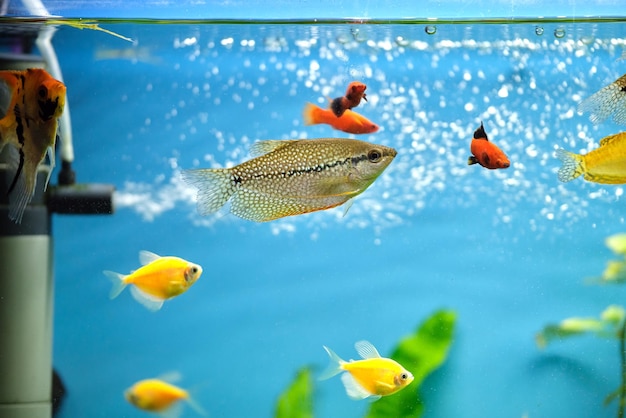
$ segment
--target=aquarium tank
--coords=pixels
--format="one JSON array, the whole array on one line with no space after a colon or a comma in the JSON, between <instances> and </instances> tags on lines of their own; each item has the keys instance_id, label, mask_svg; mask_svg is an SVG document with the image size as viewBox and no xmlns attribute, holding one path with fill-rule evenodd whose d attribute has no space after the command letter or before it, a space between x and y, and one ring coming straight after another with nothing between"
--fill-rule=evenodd
<instances>
[{"instance_id":1,"label":"aquarium tank","mask_svg":"<svg viewBox=\"0 0 626 418\"><path fill-rule=\"evenodd\" d=\"M418 417L622 417L626 403L625 287L626 177L626 12L622 0L490 1L238 1L5 0L0 2L0 416L8 418L145 417L301 418Z\"/></svg>"}]
</instances>

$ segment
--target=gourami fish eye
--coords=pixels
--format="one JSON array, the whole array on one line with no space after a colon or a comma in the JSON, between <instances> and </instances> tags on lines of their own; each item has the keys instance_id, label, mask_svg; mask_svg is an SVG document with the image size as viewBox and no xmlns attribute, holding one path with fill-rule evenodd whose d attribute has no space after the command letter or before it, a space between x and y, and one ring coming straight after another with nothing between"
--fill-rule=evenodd
<instances>
[{"instance_id":1,"label":"gourami fish eye","mask_svg":"<svg viewBox=\"0 0 626 418\"><path fill-rule=\"evenodd\" d=\"M380 161L382 157L382 152L379 150L374 149L376 150L372 150L368 153L368 157L369 161L375 163Z\"/></svg>"}]
</instances>

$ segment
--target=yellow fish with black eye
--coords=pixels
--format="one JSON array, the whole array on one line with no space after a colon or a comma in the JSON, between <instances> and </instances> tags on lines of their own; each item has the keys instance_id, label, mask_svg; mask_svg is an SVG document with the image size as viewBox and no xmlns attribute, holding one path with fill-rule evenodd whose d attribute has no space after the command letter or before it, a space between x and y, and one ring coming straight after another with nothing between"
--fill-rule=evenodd
<instances>
[{"instance_id":1,"label":"yellow fish with black eye","mask_svg":"<svg viewBox=\"0 0 626 418\"><path fill-rule=\"evenodd\" d=\"M578 154L561 149L556 150L556 156L564 163L558 172L558 179L563 182L568 182L582 175L584 179L592 182L606 184L626 184L626 132L622 132L617 134L606 137L601 140L598 148L585 155Z\"/></svg>"},{"instance_id":2,"label":"yellow fish with black eye","mask_svg":"<svg viewBox=\"0 0 626 418\"><path fill-rule=\"evenodd\" d=\"M323 346L330 358L330 364L318 379L322 380L327 379L343 372L341 378L347 393L350 398L357 400L368 398L372 400L377 400L384 396L391 395L401 390L410 384L414 379L413 375L397 362L391 359L381 357L375 347L369 341L359 341L355 344L355 348L363 360L352 360L348 362L344 361L328 347Z\"/></svg>"},{"instance_id":3,"label":"yellow fish with black eye","mask_svg":"<svg viewBox=\"0 0 626 418\"><path fill-rule=\"evenodd\" d=\"M124 289L128 285L132 284L131 293L135 299L147 308L153 311L159 310L165 301L186 292L198 279L203 271L200 265L173 256L162 257L147 251L140 251L140 260L142 267L128 275L118 273L110 271L104 271L105 275L112 281L113 285L110 295L111 299L117 297Z\"/></svg>"},{"instance_id":4,"label":"yellow fish with black eye","mask_svg":"<svg viewBox=\"0 0 626 418\"><path fill-rule=\"evenodd\" d=\"M48 153L50 164L46 187L55 164L54 151L57 135L58 121L64 109L66 98L66 86L39 67L22 71L0 71L0 110L2 114L0 121L0 152L9 143L9 165L15 173L8 189L9 201L9 218L17 223L21 222L24 212L34 193L36 184L37 169Z\"/></svg>"}]
</instances>

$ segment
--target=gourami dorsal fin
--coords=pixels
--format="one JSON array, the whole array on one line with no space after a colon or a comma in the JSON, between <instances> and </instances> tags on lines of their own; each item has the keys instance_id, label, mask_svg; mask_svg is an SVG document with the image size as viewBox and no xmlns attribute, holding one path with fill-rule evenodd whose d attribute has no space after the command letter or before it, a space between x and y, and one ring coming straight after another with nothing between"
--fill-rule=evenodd
<instances>
[{"instance_id":1,"label":"gourami dorsal fin","mask_svg":"<svg viewBox=\"0 0 626 418\"><path fill-rule=\"evenodd\" d=\"M358 353L362 358L367 359L377 358L381 358L381 357L377 350L370 342L363 340L364 341L359 341L355 343L355 348Z\"/></svg>"},{"instance_id":2,"label":"gourami dorsal fin","mask_svg":"<svg viewBox=\"0 0 626 418\"><path fill-rule=\"evenodd\" d=\"M299 140L266 140L256 142L251 146L249 152L251 156L256 157L264 155L287 146L298 141Z\"/></svg>"}]
</instances>

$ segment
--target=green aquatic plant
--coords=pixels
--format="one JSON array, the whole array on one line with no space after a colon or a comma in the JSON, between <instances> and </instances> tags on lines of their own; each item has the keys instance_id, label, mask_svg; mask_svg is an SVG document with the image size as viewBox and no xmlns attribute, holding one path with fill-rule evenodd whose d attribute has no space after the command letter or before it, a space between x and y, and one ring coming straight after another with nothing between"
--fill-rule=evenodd
<instances>
[{"instance_id":1,"label":"green aquatic plant","mask_svg":"<svg viewBox=\"0 0 626 418\"><path fill-rule=\"evenodd\" d=\"M366 418L384 418L391 417L416 418L422 415L424 408L423 402L417 393L423 381L445 361L450 346L452 342L456 317L456 313L448 310L441 310L436 312L419 326L415 333L402 339L390 357L404 366L414 377L414 383L402 391L392 396L385 397L371 404Z\"/></svg>"},{"instance_id":2,"label":"green aquatic plant","mask_svg":"<svg viewBox=\"0 0 626 418\"><path fill-rule=\"evenodd\" d=\"M402 339L392 353L391 357L413 374L414 382L405 389L393 395L385 397L371 404L365 418L386 418L391 417L416 418L422 416L424 405L417 393L422 382L445 361L452 342L456 318L456 312L448 310L438 310L424 321L413 334ZM313 391L314 387L311 376L311 371L307 366L298 371L294 380L277 401L275 418L313 418Z\"/></svg>"},{"instance_id":3,"label":"green aquatic plant","mask_svg":"<svg viewBox=\"0 0 626 418\"><path fill-rule=\"evenodd\" d=\"M313 418L313 388L312 373L310 367L303 367L297 371L296 376L291 384L279 398L276 407L275 418Z\"/></svg>"},{"instance_id":4,"label":"green aquatic plant","mask_svg":"<svg viewBox=\"0 0 626 418\"><path fill-rule=\"evenodd\" d=\"M599 318L587 317L575 317L567 318L556 324L548 324L536 336L536 343L540 348L544 348L553 341L580 335L591 334L602 338L617 339L619 343L619 353L621 369L621 383L618 389L605 398L605 406L614 400L618 399L618 418L624 418L626 410L626 310L620 305L609 305L601 314ZM619 260L610 260L602 276L587 281L591 283L602 284L618 284L626 282L626 234L617 234L607 238L604 243L615 253L624 257Z\"/></svg>"}]
</instances>

